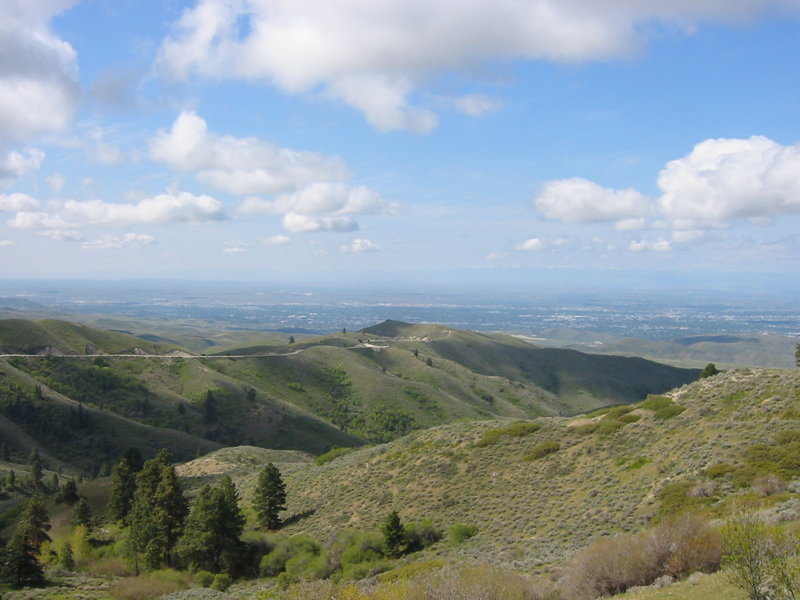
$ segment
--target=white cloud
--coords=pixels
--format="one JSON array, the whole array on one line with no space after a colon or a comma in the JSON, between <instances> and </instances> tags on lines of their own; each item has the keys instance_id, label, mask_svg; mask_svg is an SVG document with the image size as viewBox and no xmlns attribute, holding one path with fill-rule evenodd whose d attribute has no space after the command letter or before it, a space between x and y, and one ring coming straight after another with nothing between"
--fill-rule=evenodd
<instances>
[{"instance_id":1,"label":"white cloud","mask_svg":"<svg viewBox=\"0 0 800 600\"><path fill-rule=\"evenodd\" d=\"M83 238L74 230L67 230L51 229L38 232L37 235L52 239L56 241L69 242L76 242L83 241Z\"/></svg>"},{"instance_id":2,"label":"white cloud","mask_svg":"<svg viewBox=\"0 0 800 600\"><path fill-rule=\"evenodd\" d=\"M87 241L82 244L82 247L86 249L112 249L136 247L140 247L154 244L156 241L153 236L146 234L142 234L128 233L121 237L117 237L109 235L105 235L98 239Z\"/></svg>"},{"instance_id":3,"label":"white cloud","mask_svg":"<svg viewBox=\"0 0 800 600\"><path fill-rule=\"evenodd\" d=\"M567 223L582 223L603 222L638 218L650 211L650 203L646 197L634 189L616 190L609 189L582 178L571 178L546 182L533 201L534 207L548 218L560 220Z\"/></svg>"},{"instance_id":4,"label":"white cloud","mask_svg":"<svg viewBox=\"0 0 800 600\"><path fill-rule=\"evenodd\" d=\"M646 228L646 220L643 218L627 218L616 222L614 225L614 228L621 231L632 231L641 230Z\"/></svg>"},{"instance_id":5,"label":"white cloud","mask_svg":"<svg viewBox=\"0 0 800 600\"><path fill-rule=\"evenodd\" d=\"M709 235L705 230L680 230L672 232L672 240L678 243L690 243L700 241L704 239Z\"/></svg>"},{"instance_id":6,"label":"white cloud","mask_svg":"<svg viewBox=\"0 0 800 600\"><path fill-rule=\"evenodd\" d=\"M343 253L361 253L376 252L380 251L380 247L375 242L368 239L360 238L356 238L349 244L341 245L339 250Z\"/></svg>"},{"instance_id":7,"label":"white cloud","mask_svg":"<svg viewBox=\"0 0 800 600\"><path fill-rule=\"evenodd\" d=\"M230 246L232 247L227 247L222 250L223 253L227 253L231 254L236 253L242 253L246 252L246 248L245 248L241 246Z\"/></svg>"},{"instance_id":8,"label":"white cloud","mask_svg":"<svg viewBox=\"0 0 800 600\"><path fill-rule=\"evenodd\" d=\"M692 231L726 226L737 220L748 219L752 224L768 225L776 217L800 214L800 143L786 147L760 135L745 139L710 139L697 144L689 154L668 163L658 176L658 185L663 194L655 201L632 189L613 190L581 178L547 181L533 200L534 207L545 216L568 223L615 222L614 227L619 230L640 230L647 227L646 216L657 216L661 219L651 224L653 228Z\"/></svg>"},{"instance_id":9,"label":"white cloud","mask_svg":"<svg viewBox=\"0 0 800 600\"><path fill-rule=\"evenodd\" d=\"M79 87L77 81L77 56L73 48L66 42L54 35L50 28L50 19L74 5L77 0L6 0L0 4L0 143L6 144L23 142L41 133L60 130L70 122L79 97Z\"/></svg>"},{"instance_id":10,"label":"white cloud","mask_svg":"<svg viewBox=\"0 0 800 600\"><path fill-rule=\"evenodd\" d=\"M0 240L0 247L11 247L16 246L16 243L12 241L8 240Z\"/></svg>"},{"instance_id":11,"label":"white cloud","mask_svg":"<svg viewBox=\"0 0 800 600\"><path fill-rule=\"evenodd\" d=\"M531 238L527 240L516 246L517 250L528 251L537 251L545 249L546 245L544 241L539 238Z\"/></svg>"},{"instance_id":12,"label":"white cloud","mask_svg":"<svg viewBox=\"0 0 800 600\"><path fill-rule=\"evenodd\" d=\"M668 240L658 240L654 242L640 240L638 241L631 241L628 247L630 251L635 252L651 251L658 252L665 252L672 251L672 243Z\"/></svg>"},{"instance_id":13,"label":"white cloud","mask_svg":"<svg viewBox=\"0 0 800 600\"><path fill-rule=\"evenodd\" d=\"M256 138L236 138L232 136L222 136L209 132L205 120L194 113L185 111L180 114L169 132L161 132L152 139L150 145L150 157L185 171L195 172L200 180L222 190L235 194L282 193L294 191L305 185L316 182L341 180L349 177L349 172L341 159L316 153L278 148Z\"/></svg>"},{"instance_id":14,"label":"white cloud","mask_svg":"<svg viewBox=\"0 0 800 600\"><path fill-rule=\"evenodd\" d=\"M461 112L469 116L475 117L480 116L487 112L493 111L499 109L501 105L499 101L480 94L471 94L455 98L453 102L456 108Z\"/></svg>"},{"instance_id":15,"label":"white cloud","mask_svg":"<svg viewBox=\"0 0 800 600\"><path fill-rule=\"evenodd\" d=\"M282 235L277 235L265 238L261 240L263 244L270 245L283 245L287 244L292 240L288 236Z\"/></svg>"},{"instance_id":16,"label":"white cloud","mask_svg":"<svg viewBox=\"0 0 800 600\"><path fill-rule=\"evenodd\" d=\"M784 0L743 0L733 3L722 0L614 0L612 4L588 0L422 0L339 0L330 3L313 0L198 0L194 7L186 9L170 34L162 43L159 60L161 68L179 80L195 74L215 78L233 78L268 83L291 93L321 91L362 111L369 122L380 130L403 129L425 133L436 126L436 115L426 108L409 103L426 83L442 73L466 71L498 61L542 59L561 62L576 62L629 56L642 45L646 25L655 22L678 25L688 32L701 21L728 21L747 18L773 7L791 7L797 3Z\"/></svg>"},{"instance_id":17,"label":"white cloud","mask_svg":"<svg viewBox=\"0 0 800 600\"><path fill-rule=\"evenodd\" d=\"M59 194L63 187L66 182L66 179L62 173L57 172L46 178L48 184L54 193Z\"/></svg>"},{"instance_id":18,"label":"white cloud","mask_svg":"<svg viewBox=\"0 0 800 600\"><path fill-rule=\"evenodd\" d=\"M197 196L184 192L161 194L151 198L146 198L137 203L112 203L99 200L83 201L69 200L58 204L54 212L43 212L20 211L7 223L11 227L21 229L68 229L94 225L126 226L136 224L158 225L176 223L193 223L217 221L227 218L220 202L206 195Z\"/></svg>"},{"instance_id":19,"label":"white cloud","mask_svg":"<svg viewBox=\"0 0 800 600\"><path fill-rule=\"evenodd\" d=\"M658 202L662 214L670 219L709 224L724 223L743 218L761 218L800 213L800 145L783 146L765 137L754 136L748 139L710 139L696 145L690 154L667 164L658 176L658 184L663 193Z\"/></svg>"},{"instance_id":20,"label":"white cloud","mask_svg":"<svg viewBox=\"0 0 800 600\"><path fill-rule=\"evenodd\" d=\"M44 154L41 150L34 148L28 148L21 152L15 151L8 151L4 155L0 155L0 183L10 183L15 181L30 172L37 170L44 158Z\"/></svg>"},{"instance_id":21,"label":"white cloud","mask_svg":"<svg viewBox=\"0 0 800 600\"><path fill-rule=\"evenodd\" d=\"M343 216L309 216L291 212L284 215L282 222L283 227L288 231L295 233L326 232L348 232L358 230L358 225L353 219Z\"/></svg>"},{"instance_id":22,"label":"white cloud","mask_svg":"<svg viewBox=\"0 0 800 600\"><path fill-rule=\"evenodd\" d=\"M38 208L39 204L38 200L24 193L12 193L10 194L0 194L0 211L12 212L33 210Z\"/></svg>"},{"instance_id":23,"label":"white cloud","mask_svg":"<svg viewBox=\"0 0 800 600\"><path fill-rule=\"evenodd\" d=\"M273 200L268 200L252 196L245 199L237 210L241 214L280 214L291 212L307 215L332 214L375 214L395 212L397 209L396 205L385 201L379 194L363 186L352 187L342 183L317 182L309 185L295 192L282 195Z\"/></svg>"}]
</instances>

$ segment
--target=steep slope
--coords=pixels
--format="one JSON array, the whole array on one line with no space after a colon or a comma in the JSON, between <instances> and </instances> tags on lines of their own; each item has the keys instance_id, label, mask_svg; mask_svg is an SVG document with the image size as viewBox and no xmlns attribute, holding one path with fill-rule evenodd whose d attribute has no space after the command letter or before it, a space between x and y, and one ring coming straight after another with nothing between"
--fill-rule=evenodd
<instances>
[{"instance_id":1,"label":"steep slope","mask_svg":"<svg viewBox=\"0 0 800 600\"><path fill-rule=\"evenodd\" d=\"M501 377L538 386L555 397L557 413L571 414L611 404L636 402L651 393L659 393L695 380L700 372L690 369L680 369L636 358L587 354L571 350L536 347L511 336L499 334L484 334L454 330L436 326L407 325L393 320L373 327L364 329L362 333L383 337L403 347L424 350L434 355L457 363L476 373Z\"/></svg>"},{"instance_id":2,"label":"steep slope","mask_svg":"<svg viewBox=\"0 0 800 600\"><path fill-rule=\"evenodd\" d=\"M19 319L0 320L0 354L11 354L15 353L32 354L46 353L61 354L121 354L132 353L163 354L180 348L173 344L153 343L138 337L116 332L105 331L80 324L50 319L35 321Z\"/></svg>"},{"instance_id":3,"label":"steep slope","mask_svg":"<svg viewBox=\"0 0 800 600\"><path fill-rule=\"evenodd\" d=\"M767 453L792 452L800 431L800 371L744 370L715 376L637 405L582 418L541 418L524 427L494 422L452 424L415 433L385 445L359 450L320 466L294 466L285 473L288 486L288 515L302 515L285 528L285 534L308 533L322 542L340 528L374 528L394 509L406 520L431 519L443 529L456 522L476 524L479 534L459 547L439 546L435 552L445 556L471 558L526 570L558 563L596 537L636 530L655 518L688 508L707 512L711 516L725 515L737 499L751 506L773 507L777 514L800 515L800 487L795 482L779 493L761 488L759 474L777 473L788 482L800 477L800 469L781 470L762 458ZM238 471L237 484L247 502L255 484L255 471L247 476Z\"/></svg>"}]
</instances>

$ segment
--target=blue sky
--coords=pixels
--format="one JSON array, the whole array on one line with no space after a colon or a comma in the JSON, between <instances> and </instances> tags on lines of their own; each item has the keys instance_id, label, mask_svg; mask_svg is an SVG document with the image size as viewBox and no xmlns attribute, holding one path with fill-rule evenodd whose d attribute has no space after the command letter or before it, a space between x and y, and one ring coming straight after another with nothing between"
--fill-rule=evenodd
<instances>
[{"instance_id":1,"label":"blue sky","mask_svg":"<svg viewBox=\"0 0 800 600\"><path fill-rule=\"evenodd\" d=\"M146 0L7 0L0 5L0 278L158 278L361 281L365 278L485 283L574 277L619 280L619 272L651 282L654 273L702 284L705 272L747 285L753 273L768 272L787 281L797 280L800 253L800 1L796 0L568 0Z\"/></svg>"}]
</instances>

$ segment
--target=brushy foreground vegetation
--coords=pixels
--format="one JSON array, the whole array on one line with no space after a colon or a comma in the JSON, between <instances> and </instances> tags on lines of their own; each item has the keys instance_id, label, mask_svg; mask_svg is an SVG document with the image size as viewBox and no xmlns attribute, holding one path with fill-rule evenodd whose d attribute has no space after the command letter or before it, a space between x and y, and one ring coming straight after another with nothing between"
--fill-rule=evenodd
<instances>
[{"instance_id":1,"label":"brushy foreground vegetation","mask_svg":"<svg viewBox=\"0 0 800 600\"><path fill-rule=\"evenodd\" d=\"M109 479L90 480L76 486L93 510L90 526L72 523L76 505L48 500L53 542L41 550L49 578L58 581L58 570L126 576L100 593L119 598L141 588L141 598L202 586L209 598L217 591L240 598L463 599L589 600L623 592L634 598L659 598L660 589L688 590L686 597L709 582L729 590L725 599L773 600L795 594L796 526L800 511L800 374L794 371L744 370L719 374L636 405L601 410L583 417L455 424L414 433L390 444L333 454L316 464L312 457L274 454L258 449L226 449L180 466L181 484L196 504L206 483L218 487L228 474L245 519L235 568L197 563L188 571L159 570L165 563L180 568L193 566L176 552L175 560L164 555L151 565L139 563L141 574L136 578L126 528L101 519L108 501ZM286 509L280 529L269 533L257 525L256 493L261 469L272 460L281 469L286 486ZM763 565L758 573L736 581L736 568L752 559ZM31 468L18 466L14 494L22 493ZM386 526L393 513L401 524L390 536ZM3 537L10 538L17 515L10 515ZM69 541L72 569L63 548ZM696 583L672 584L685 578ZM723 568L723 575L705 575Z\"/></svg>"}]
</instances>

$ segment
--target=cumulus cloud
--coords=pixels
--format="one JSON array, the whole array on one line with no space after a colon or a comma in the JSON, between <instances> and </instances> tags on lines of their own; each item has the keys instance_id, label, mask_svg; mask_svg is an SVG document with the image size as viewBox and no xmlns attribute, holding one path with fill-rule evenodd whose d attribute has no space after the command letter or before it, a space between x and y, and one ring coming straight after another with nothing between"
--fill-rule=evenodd
<instances>
[{"instance_id":1,"label":"cumulus cloud","mask_svg":"<svg viewBox=\"0 0 800 600\"><path fill-rule=\"evenodd\" d=\"M0 142L7 144L23 142L38 134L63 129L70 121L78 101L79 89L77 78L77 55L73 48L50 30L50 22L53 17L74 5L77 0L8 0L0 4Z\"/></svg>"},{"instance_id":2,"label":"cumulus cloud","mask_svg":"<svg viewBox=\"0 0 800 600\"><path fill-rule=\"evenodd\" d=\"M141 234L129 233L119 237L109 235L105 235L97 239L84 242L81 246L86 249L112 249L136 247L140 247L154 244L156 241L153 236L146 234Z\"/></svg>"},{"instance_id":3,"label":"cumulus cloud","mask_svg":"<svg viewBox=\"0 0 800 600\"><path fill-rule=\"evenodd\" d=\"M307 215L334 214L342 215L391 213L397 211L397 205L384 200L379 194L363 186L352 187L342 183L316 182L292 193L282 195L272 200L255 197L249 197L244 200L237 210L240 214L280 214L291 212Z\"/></svg>"},{"instance_id":4,"label":"cumulus cloud","mask_svg":"<svg viewBox=\"0 0 800 600\"><path fill-rule=\"evenodd\" d=\"M7 223L11 227L21 229L70 229L93 225L126 226L136 224L161 225L175 223L193 223L217 221L227 218L220 202L206 195L197 196L184 192L162 194L144 199L137 203L112 203L99 200L83 201L69 200L58 204L55 210L50 212L40 211L20 211Z\"/></svg>"},{"instance_id":5,"label":"cumulus cloud","mask_svg":"<svg viewBox=\"0 0 800 600\"><path fill-rule=\"evenodd\" d=\"M34 148L28 148L21 152L17 151L6 151L4 155L0 155L0 184L11 183L17 180L30 172L37 170L44 158L44 154L41 150Z\"/></svg>"},{"instance_id":6,"label":"cumulus cloud","mask_svg":"<svg viewBox=\"0 0 800 600\"><path fill-rule=\"evenodd\" d=\"M659 240L652 242L650 241L641 240L637 241L631 241L628 247L629 250L633 252L641 252L646 251L665 252L672 251L673 247L669 240Z\"/></svg>"},{"instance_id":7,"label":"cumulus cloud","mask_svg":"<svg viewBox=\"0 0 800 600\"><path fill-rule=\"evenodd\" d=\"M341 180L349 177L349 172L341 159L312 152L300 151L279 148L256 138L240 138L218 135L208 131L206 121L193 112L184 111L177 118L170 131L158 133L150 144L150 155L154 160L161 161L182 170L196 173L200 180L222 190L236 194L273 194L290 192L310 183Z\"/></svg>"},{"instance_id":8,"label":"cumulus cloud","mask_svg":"<svg viewBox=\"0 0 800 600\"><path fill-rule=\"evenodd\" d=\"M38 232L37 235L57 241L68 242L76 242L83 241L83 237L75 230L67 230L51 229Z\"/></svg>"},{"instance_id":9,"label":"cumulus cloud","mask_svg":"<svg viewBox=\"0 0 800 600\"><path fill-rule=\"evenodd\" d=\"M236 78L271 84L293 93L319 90L362 111L369 122L380 130L403 129L425 133L436 126L437 116L427 108L410 103L416 92L439 73L464 72L496 61L545 59L564 63L629 56L643 44L643 24L655 22L679 25L687 31L699 22L744 19L772 7L792 6L785 0L743 0L733 3L716 0L652 0L614 0L612 4L586 0L472 0L467 3L451 0L339 0L330 3L313 0L198 0L193 7L186 9L160 48L159 64L165 72L181 80L195 74L215 78Z\"/></svg>"},{"instance_id":10,"label":"cumulus cloud","mask_svg":"<svg viewBox=\"0 0 800 600\"><path fill-rule=\"evenodd\" d=\"M283 245L287 244L291 241L289 237L284 235L277 235L261 239L263 244L270 245Z\"/></svg>"},{"instance_id":11,"label":"cumulus cloud","mask_svg":"<svg viewBox=\"0 0 800 600\"><path fill-rule=\"evenodd\" d=\"M35 198L23 193L13 193L9 194L0 194L0 211L8 212L25 211L33 210L39 207L39 202Z\"/></svg>"},{"instance_id":12,"label":"cumulus cloud","mask_svg":"<svg viewBox=\"0 0 800 600\"><path fill-rule=\"evenodd\" d=\"M696 145L690 154L667 164L658 177L658 184L663 193L658 202L662 214L671 219L705 223L728 222L742 218L761 218L800 213L800 145L784 146L762 136L754 136L748 139L710 139Z\"/></svg>"},{"instance_id":13,"label":"cumulus cloud","mask_svg":"<svg viewBox=\"0 0 800 600\"><path fill-rule=\"evenodd\" d=\"M291 212L284 215L282 222L283 227L288 231L295 233L328 232L348 232L358 230L358 225L352 218L343 216L312 216L299 214Z\"/></svg>"},{"instance_id":14,"label":"cumulus cloud","mask_svg":"<svg viewBox=\"0 0 800 600\"><path fill-rule=\"evenodd\" d=\"M453 102L456 108L461 112L469 116L477 117L483 115L484 113L496 110L500 108L501 103L495 99L490 98L481 94L471 94L455 98Z\"/></svg>"},{"instance_id":15,"label":"cumulus cloud","mask_svg":"<svg viewBox=\"0 0 800 600\"><path fill-rule=\"evenodd\" d=\"M646 228L646 220L643 218L627 218L616 222L614 225L614 228L621 231L632 231L641 230Z\"/></svg>"},{"instance_id":16,"label":"cumulus cloud","mask_svg":"<svg viewBox=\"0 0 800 600\"><path fill-rule=\"evenodd\" d=\"M376 252L380 251L380 247L375 242L368 239L360 238L356 238L349 244L340 245L340 251L343 253L361 253Z\"/></svg>"},{"instance_id":17,"label":"cumulus cloud","mask_svg":"<svg viewBox=\"0 0 800 600\"><path fill-rule=\"evenodd\" d=\"M544 241L539 238L531 238L527 240L516 246L517 250L528 251L537 251L545 249L546 245Z\"/></svg>"},{"instance_id":18,"label":"cumulus cloud","mask_svg":"<svg viewBox=\"0 0 800 600\"><path fill-rule=\"evenodd\" d=\"M650 211L650 201L643 195L634 189L615 190L609 189L582 178L571 178L546 182L533 201L534 207L548 218L557 219L567 223L588 223L613 221L634 218L646 214Z\"/></svg>"},{"instance_id":19,"label":"cumulus cloud","mask_svg":"<svg viewBox=\"0 0 800 600\"><path fill-rule=\"evenodd\" d=\"M593 182L578 178L546 182L533 201L534 207L546 217L569 223L608 222L616 221L615 228L628 231L646 228L646 216L660 217L652 226L689 232L716 227L722 227L741 219L763 224L775 217L800 214L800 144L785 146L762 136L754 136L747 139L710 139L697 144L689 154L668 163L658 176L657 182L662 194L656 199L649 199L633 189L618 190L605 188ZM698 233L687 233L673 238L676 242L691 237L698 239Z\"/></svg>"}]
</instances>

